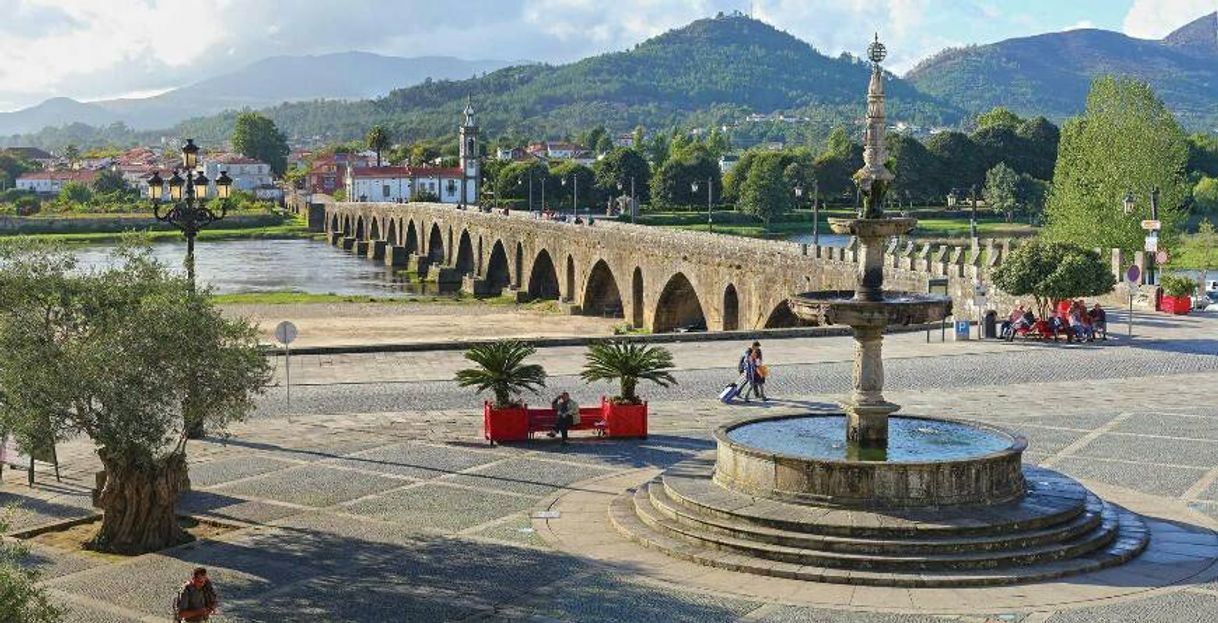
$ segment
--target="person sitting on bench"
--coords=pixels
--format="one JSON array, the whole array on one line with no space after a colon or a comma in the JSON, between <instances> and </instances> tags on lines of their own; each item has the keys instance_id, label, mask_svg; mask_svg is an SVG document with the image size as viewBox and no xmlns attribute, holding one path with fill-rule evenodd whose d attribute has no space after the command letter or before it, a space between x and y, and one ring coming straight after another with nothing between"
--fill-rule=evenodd
<instances>
[{"instance_id":1,"label":"person sitting on bench","mask_svg":"<svg viewBox=\"0 0 1218 623\"><path fill-rule=\"evenodd\" d=\"M551 403L556 414L555 427L555 431L550 432L548 436L553 437L561 433L562 443L566 444L568 440L568 430L572 427L580 424L580 417L578 404L570 398L569 393L564 391L556 398Z\"/></svg>"},{"instance_id":2,"label":"person sitting on bench","mask_svg":"<svg viewBox=\"0 0 1218 623\"><path fill-rule=\"evenodd\" d=\"M1092 327L1094 332L1102 334L1102 339L1107 341L1106 313L1102 308L1099 303L1095 303L1092 309L1087 312L1090 318Z\"/></svg>"}]
</instances>

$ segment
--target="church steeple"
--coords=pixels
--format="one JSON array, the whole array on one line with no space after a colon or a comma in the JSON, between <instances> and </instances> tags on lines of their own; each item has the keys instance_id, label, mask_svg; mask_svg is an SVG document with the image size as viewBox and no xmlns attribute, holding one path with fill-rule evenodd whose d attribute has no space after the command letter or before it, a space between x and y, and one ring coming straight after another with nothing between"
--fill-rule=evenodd
<instances>
[{"instance_id":1,"label":"church steeple","mask_svg":"<svg viewBox=\"0 0 1218 623\"><path fill-rule=\"evenodd\" d=\"M461 204L475 204L478 200L478 190L480 182L480 150L478 142L478 128L475 121L472 97L467 96L467 101L463 113L463 120L459 130L459 157L462 174Z\"/></svg>"}]
</instances>

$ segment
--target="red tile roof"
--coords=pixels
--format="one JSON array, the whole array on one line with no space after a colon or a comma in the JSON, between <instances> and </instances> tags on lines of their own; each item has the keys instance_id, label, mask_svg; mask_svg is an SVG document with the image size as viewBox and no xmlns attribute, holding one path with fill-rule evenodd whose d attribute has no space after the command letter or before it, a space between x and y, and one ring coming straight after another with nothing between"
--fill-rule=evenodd
<instances>
[{"instance_id":1,"label":"red tile roof","mask_svg":"<svg viewBox=\"0 0 1218 623\"><path fill-rule=\"evenodd\" d=\"M20 176L17 180L54 180L65 181L92 182L96 179L98 172L93 170L56 170L54 171L38 171L28 172Z\"/></svg>"},{"instance_id":2,"label":"red tile roof","mask_svg":"<svg viewBox=\"0 0 1218 623\"><path fill-rule=\"evenodd\" d=\"M441 177L458 178L462 176L462 170L458 167L419 167L399 166L397 167L373 167L355 168L351 170L352 177L377 178L410 177Z\"/></svg>"}]
</instances>

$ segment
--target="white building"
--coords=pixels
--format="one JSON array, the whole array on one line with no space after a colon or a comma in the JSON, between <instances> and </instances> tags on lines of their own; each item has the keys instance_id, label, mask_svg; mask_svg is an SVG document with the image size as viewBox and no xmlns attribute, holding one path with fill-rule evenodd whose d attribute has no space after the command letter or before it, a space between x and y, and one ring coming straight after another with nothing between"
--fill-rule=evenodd
<instances>
[{"instance_id":1,"label":"white building","mask_svg":"<svg viewBox=\"0 0 1218 623\"><path fill-rule=\"evenodd\" d=\"M38 171L28 172L15 179L15 188L44 195L57 195L68 182L76 182L91 187L97 178L98 172L90 170L57 170L53 171Z\"/></svg>"},{"instance_id":2,"label":"white building","mask_svg":"<svg viewBox=\"0 0 1218 623\"><path fill-rule=\"evenodd\" d=\"M416 201L433 194L441 203L460 203L463 178L462 169L458 167L445 168L400 166L396 167L368 167L348 169L345 186L347 198L352 201L397 202Z\"/></svg>"},{"instance_id":3,"label":"white building","mask_svg":"<svg viewBox=\"0 0 1218 623\"><path fill-rule=\"evenodd\" d=\"M733 170L738 163L740 158L739 154L724 154L719 159L719 166L721 174L725 174Z\"/></svg>"},{"instance_id":4,"label":"white building","mask_svg":"<svg viewBox=\"0 0 1218 623\"><path fill-rule=\"evenodd\" d=\"M274 184L274 180L270 165L249 157L236 154L216 154L203 158L203 172L209 180L209 194L215 196L215 180L224 172L233 180L232 190L253 193L258 200L277 201L283 197L282 190Z\"/></svg>"}]
</instances>

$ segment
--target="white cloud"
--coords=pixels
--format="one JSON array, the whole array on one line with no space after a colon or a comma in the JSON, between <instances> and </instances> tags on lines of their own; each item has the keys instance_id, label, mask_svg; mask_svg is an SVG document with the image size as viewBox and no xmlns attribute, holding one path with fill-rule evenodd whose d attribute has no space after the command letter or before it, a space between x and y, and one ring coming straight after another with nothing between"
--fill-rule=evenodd
<instances>
[{"instance_id":1,"label":"white cloud","mask_svg":"<svg viewBox=\"0 0 1218 623\"><path fill-rule=\"evenodd\" d=\"M1160 39L1186 24L1204 15L1218 10L1218 0L1134 0L1123 22L1123 29L1126 34L1135 37L1147 39Z\"/></svg>"}]
</instances>

